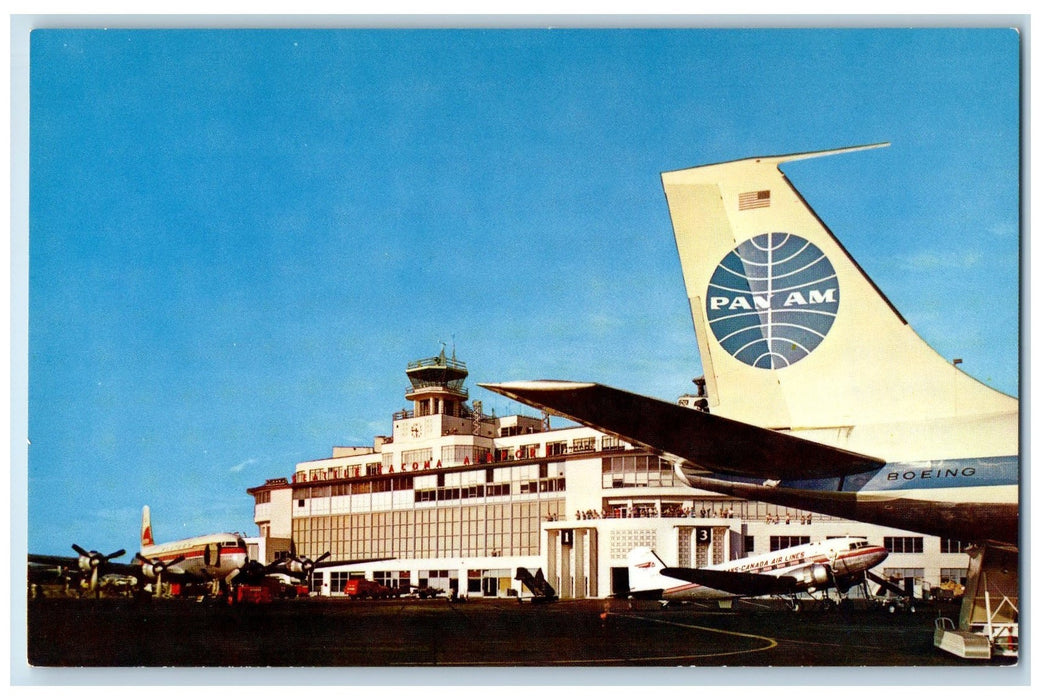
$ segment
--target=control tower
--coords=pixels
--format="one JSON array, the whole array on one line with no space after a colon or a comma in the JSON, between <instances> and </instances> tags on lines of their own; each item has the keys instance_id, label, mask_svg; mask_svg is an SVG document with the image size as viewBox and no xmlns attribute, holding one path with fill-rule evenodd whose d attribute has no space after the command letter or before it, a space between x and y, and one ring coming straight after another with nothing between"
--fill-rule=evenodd
<instances>
[{"instance_id":1,"label":"control tower","mask_svg":"<svg viewBox=\"0 0 1041 700\"><path fill-rule=\"evenodd\" d=\"M457 360L454 355L448 359L443 347L441 353L435 357L417 360L409 363L406 372L412 386L406 391L405 399L413 401L415 417L442 415L464 418L470 417L470 412L465 405L469 393L463 385L468 374L465 363Z\"/></svg>"}]
</instances>

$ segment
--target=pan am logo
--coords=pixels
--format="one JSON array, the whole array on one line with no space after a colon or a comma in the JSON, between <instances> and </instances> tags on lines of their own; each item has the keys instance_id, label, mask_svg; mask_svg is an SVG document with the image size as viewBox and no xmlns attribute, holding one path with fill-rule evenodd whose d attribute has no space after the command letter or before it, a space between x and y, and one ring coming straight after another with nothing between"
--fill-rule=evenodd
<instances>
[{"instance_id":1,"label":"pan am logo","mask_svg":"<svg viewBox=\"0 0 1041 700\"><path fill-rule=\"evenodd\" d=\"M715 336L724 349L741 362L756 368L779 369L792 365L807 356L821 343L833 324L839 306L839 286L833 266L820 249L805 239L788 233L776 232L759 235L740 244L721 261L709 282L706 309L709 324Z\"/></svg>"}]
</instances>

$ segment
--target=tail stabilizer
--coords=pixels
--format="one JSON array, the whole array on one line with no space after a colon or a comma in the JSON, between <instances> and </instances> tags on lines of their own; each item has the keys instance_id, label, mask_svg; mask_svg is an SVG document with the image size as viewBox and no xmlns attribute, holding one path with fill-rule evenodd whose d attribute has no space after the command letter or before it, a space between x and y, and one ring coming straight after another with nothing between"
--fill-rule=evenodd
<instances>
[{"instance_id":1,"label":"tail stabilizer","mask_svg":"<svg viewBox=\"0 0 1041 700\"><path fill-rule=\"evenodd\" d=\"M637 594L644 592L661 591L685 582L664 576L660 573L666 566L653 550L647 547L636 547L630 551L627 558L630 594Z\"/></svg>"},{"instance_id":2,"label":"tail stabilizer","mask_svg":"<svg viewBox=\"0 0 1041 700\"><path fill-rule=\"evenodd\" d=\"M1018 411L1018 401L977 382L937 354L917 335L823 223L779 169L784 162L887 145L879 144L846 149L741 160L661 174L667 199L708 390L709 409L714 413L768 428L822 428L996 414Z\"/></svg>"},{"instance_id":3,"label":"tail stabilizer","mask_svg":"<svg viewBox=\"0 0 1041 700\"><path fill-rule=\"evenodd\" d=\"M154 540L150 520L150 510L148 505L143 507L142 515L141 536L141 543L142 547L150 546L154 545Z\"/></svg>"}]
</instances>

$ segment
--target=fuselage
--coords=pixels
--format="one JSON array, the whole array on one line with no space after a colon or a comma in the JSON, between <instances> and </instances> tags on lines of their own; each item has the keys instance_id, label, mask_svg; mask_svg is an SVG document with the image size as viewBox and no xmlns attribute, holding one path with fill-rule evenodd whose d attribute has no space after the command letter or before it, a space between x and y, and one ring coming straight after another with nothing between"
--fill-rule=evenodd
<instances>
[{"instance_id":1,"label":"fuselage","mask_svg":"<svg viewBox=\"0 0 1041 700\"><path fill-rule=\"evenodd\" d=\"M837 576L857 573L875 566L886 558L887 552L884 547L870 544L865 538L843 537L788 548L781 550L705 567L704 569L761 574L787 575L807 564L818 563L830 565Z\"/></svg>"},{"instance_id":2,"label":"fuselage","mask_svg":"<svg viewBox=\"0 0 1041 700\"><path fill-rule=\"evenodd\" d=\"M887 460L880 468L846 476L823 479L785 480L775 482L707 473L688 463L677 464L677 475L694 488L710 488L729 494L876 524L972 542L1018 543L1019 497L1018 412L979 417L954 417L942 420L788 431L792 435L856 452L869 453Z\"/></svg>"},{"instance_id":3,"label":"fuselage","mask_svg":"<svg viewBox=\"0 0 1041 700\"><path fill-rule=\"evenodd\" d=\"M884 547L873 545L863 538L843 537L798 546L704 567L703 570L795 578L792 593L803 591L814 592L854 578L883 561L888 553ZM648 577L642 580L659 581L661 593L656 597L668 601L691 599L723 599L743 597L732 591L722 590L673 578L659 573L662 564L653 553L633 565L655 578Z\"/></svg>"},{"instance_id":4,"label":"fuselage","mask_svg":"<svg viewBox=\"0 0 1041 700\"><path fill-rule=\"evenodd\" d=\"M231 533L217 533L162 544L143 545L139 554L149 560L158 560L167 565L181 557L185 558L174 564L174 568L183 572L186 577L203 580L222 578L243 567L247 560L247 551L245 543L241 536Z\"/></svg>"}]
</instances>

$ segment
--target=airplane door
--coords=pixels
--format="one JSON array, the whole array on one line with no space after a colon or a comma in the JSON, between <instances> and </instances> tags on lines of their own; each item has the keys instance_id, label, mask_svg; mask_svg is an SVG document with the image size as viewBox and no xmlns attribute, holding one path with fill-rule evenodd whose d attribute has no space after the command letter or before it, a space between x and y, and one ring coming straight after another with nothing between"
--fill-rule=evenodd
<instances>
[{"instance_id":1,"label":"airplane door","mask_svg":"<svg viewBox=\"0 0 1041 700\"><path fill-rule=\"evenodd\" d=\"M220 554L220 544L206 544L204 552L204 561L207 566L219 566Z\"/></svg>"}]
</instances>

